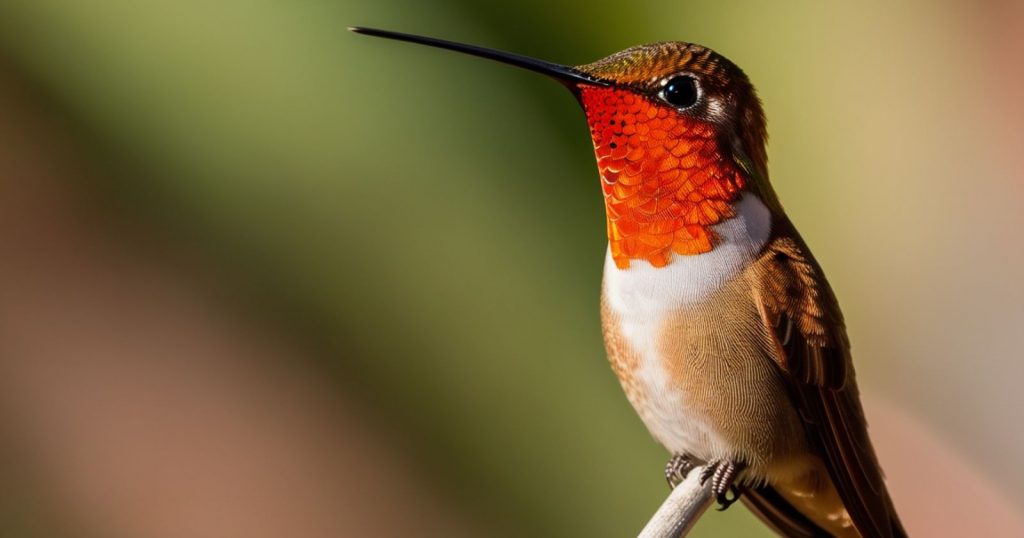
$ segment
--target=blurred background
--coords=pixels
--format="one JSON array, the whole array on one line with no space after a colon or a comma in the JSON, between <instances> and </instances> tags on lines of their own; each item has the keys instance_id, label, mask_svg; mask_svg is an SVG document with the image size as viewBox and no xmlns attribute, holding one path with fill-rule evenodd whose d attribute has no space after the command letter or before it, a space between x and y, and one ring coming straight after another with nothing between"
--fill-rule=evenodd
<instances>
[{"instance_id":1,"label":"blurred background","mask_svg":"<svg viewBox=\"0 0 1024 538\"><path fill-rule=\"evenodd\" d=\"M1024 535L1023 391L1020 341L1024 327L1024 152L1024 7L1014 0L817 3L534 1L487 4L469 1L4 0L0 8L0 537L628 536L636 533L668 492L660 471L667 457L633 414L605 360L598 318L598 292L605 247L603 205L582 112L561 87L532 74L468 57L350 34L344 27L359 24L446 37L578 65L644 41L687 40L711 46L744 67L759 89L769 117L771 168L776 190L830 277L845 310L873 436L905 523L918 536ZM705 516L695 536L769 536L743 507Z\"/></svg>"}]
</instances>

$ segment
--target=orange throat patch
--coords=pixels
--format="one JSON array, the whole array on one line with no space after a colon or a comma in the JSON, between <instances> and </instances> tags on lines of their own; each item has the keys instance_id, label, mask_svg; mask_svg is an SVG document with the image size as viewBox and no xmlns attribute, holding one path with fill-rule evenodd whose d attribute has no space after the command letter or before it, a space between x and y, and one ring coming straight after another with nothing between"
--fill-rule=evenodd
<instances>
[{"instance_id":1,"label":"orange throat patch","mask_svg":"<svg viewBox=\"0 0 1024 538\"><path fill-rule=\"evenodd\" d=\"M662 106L626 89L581 87L581 98L591 131L606 204L609 243L612 257L618 268L628 268L631 260L647 260L654 268L668 265L672 255L693 255L712 251L716 238L711 226L735 215L732 206L744 185L744 179L737 166L721 153L715 125L684 116L668 106Z\"/></svg>"}]
</instances>

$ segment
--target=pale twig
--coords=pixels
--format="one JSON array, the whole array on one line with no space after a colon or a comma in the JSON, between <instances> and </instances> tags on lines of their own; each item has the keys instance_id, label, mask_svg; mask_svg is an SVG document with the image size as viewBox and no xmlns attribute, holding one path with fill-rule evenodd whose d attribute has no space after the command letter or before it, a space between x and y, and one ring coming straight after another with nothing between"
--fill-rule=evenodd
<instances>
[{"instance_id":1,"label":"pale twig","mask_svg":"<svg viewBox=\"0 0 1024 538\"><path fill-rule=\"evenodd\" d=\"M684 481L675 487L651 519L640 533L638 538L676 538L687 535L712 502L711 479L701 483L700 476L704 469L703 465L690 470Z\"/></svg>"}]
</instances>

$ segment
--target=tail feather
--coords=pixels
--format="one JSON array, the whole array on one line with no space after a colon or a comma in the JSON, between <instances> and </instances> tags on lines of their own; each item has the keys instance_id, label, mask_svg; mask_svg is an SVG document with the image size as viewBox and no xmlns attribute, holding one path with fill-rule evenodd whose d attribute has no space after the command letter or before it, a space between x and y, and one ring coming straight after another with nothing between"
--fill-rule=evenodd
<instances>
[{"instance_id":1,"label":"tail feather","mask_svg":"<svg viewBox=\"0 0 1024 538\"><path fill-rule=\"evenodd\" d=\"M792 538L828 538L832 536L801 513L787 501L773 488L769 486L745 489L741 499L748 509L781 536Z\"/></svg>"},{"instance_id":2,"label":"tail feather","mask_svg":"<svg viewBox=\"0 0 1024 538\"><path fill-rule=\"evenodd\" d=\"M770 486L755 487L745 489L741 498L746 507L779 535L790 538L829 538L835 536L817 524L801 512L788 501L774 488ZM891 532L894 537L905 538L907 535L898 518L892 517L891 522ZM849 530L854 535L860 535L853 529Z\"/></svg>"}]
</instances>

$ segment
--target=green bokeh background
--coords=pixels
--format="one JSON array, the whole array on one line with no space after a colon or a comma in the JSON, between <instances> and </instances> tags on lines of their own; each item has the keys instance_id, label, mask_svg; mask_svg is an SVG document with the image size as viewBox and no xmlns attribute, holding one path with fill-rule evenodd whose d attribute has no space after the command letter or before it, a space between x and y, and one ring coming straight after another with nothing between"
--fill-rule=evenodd
<instances>
[{"instance_id":1,"label":"green bokeh background","mask_svg":"<svg viewBox=\"0 0 1024 538\"><path fill-rule=\"evenodd\" d=\"M925 10L920 6L850 8L821 3L656 2L639 4L599 1L487 3L464 1L249 1L5 0L0 6L0 54L50 102L107 172L104 184L89 186L118 214L130 214L141 230L170 237L216 261L222 282L323 348L321 369L343 391L354 393L412 443L406 455L423 468L438 489L485 522L493 536L627 536L637 530L667 493L659 472L667 456L633 415L605 361L598 316L598 293L605 246L603 209L586 125L577 104L560 86L529 73L460 55L349 34L346 25L375 26L481 44L569 64L583 64L642 41L687 40L710 45L743 67L758 87L770 119L772 176L784 203L829 272L847 310L855 340L871 351L886 348L886 335L878 336L871 284L857 276L864 266L883 274L867 235L884 236L857 223L864 195L882 184L862 158L870 135L846 129L878 107L853 99L849 61L858 57L858 28L886 29L889 20L912 20ZM886 369L879 354L857 357L863 382L911 409L928 409L933 393L904 386L905 372ZM769 533L741 509L704 518L696 535L765 536ZM928 77L929 64L906 70L898 65L879 77ZM888 197L874 208L881 221L903 210ZM888 191L897 200L915 189L913 180ZM932 42L927 35L904 42L909 51ZM973 435L953 420L949 437ZM944 28L944 19L927 22L922 34ZM931 233L924 225L915 243L926 246ZM877 248L907 252L898 240ZM877 57L885 52L877 42L864 52ZM956 88L934 99L957 99Z\"/></svg>"}]
</instances>

